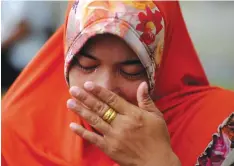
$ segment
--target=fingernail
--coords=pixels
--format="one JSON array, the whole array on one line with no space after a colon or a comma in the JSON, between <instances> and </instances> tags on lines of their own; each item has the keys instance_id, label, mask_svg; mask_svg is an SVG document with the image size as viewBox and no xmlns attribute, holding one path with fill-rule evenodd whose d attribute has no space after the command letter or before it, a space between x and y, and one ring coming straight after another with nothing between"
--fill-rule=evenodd
<instances>
[{"instance_id":1,"label":"fingernail","mask_svg":"<svg viewBox=\"0 0 234 166\"><path fill-rule=\"evenodd\" d=\"M76 123L72 122L73 123L69 123L71 124L69 125L72 130L76 130L78 127L77 128L78 125Z\"/></svg>"},{"instance_id":2,"label":"fingernail","mask_svg":"<svg viewBox=\"0 0 234 166\"><path fill-rule=\"evenodd\" d=\"M85 81L84 88L88 90L93 90L94 86L93 82L89 81L87 81L86 83Z\"/></svg>"},{"instance_id":3,"label":"fingernail","mask_svg":"<svg viewBox=\"0 0 234 166\"><path fill-rule=\"evenodd\" d=\"M76 103L73 99L69 99L67 102L67 107L71 109L74 109L76 107Z\"/></svg>"},{"instance_id":4,"label":"fingernail","mask_svg":"<svg viewBox=\"0 0 234 166\"><path fill-rule=\"evenodd\" d=\"M80 92L80 89L77 87L74 86L70 88L70 92L72 96L76 97L79 96Z\"/></svg>"},{"instance_id":5,"label":"fingernail","mask_svg":"<svg viewBox=\"0 0 234 166\"><path fill-rule=\"evenodd\" d=\"M143 85L144 87L144 93L147 94L148 94L148 85L145 81L143 84L145 85Z\"/></svg>"},{"instance_id":6,"label":"fingernail","mask_svg":"<svg viewBox=\"0 0 234 166\"><path fill-rule=\"evenodd\" d=\"M70 125L69 125L72 130L77 132L81 131L79 130L82 129L82 127L76 123L72 122L71 121Z\"/></svg>"}]
</instances>

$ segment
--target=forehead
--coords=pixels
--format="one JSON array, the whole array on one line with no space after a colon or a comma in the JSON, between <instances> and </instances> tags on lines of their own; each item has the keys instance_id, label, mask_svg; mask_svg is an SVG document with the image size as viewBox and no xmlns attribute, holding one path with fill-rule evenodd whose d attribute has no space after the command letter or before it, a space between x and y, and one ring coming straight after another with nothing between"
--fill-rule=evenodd
<instances>
[{"instance_id":1,"label":"forehead","mask_svg":"<svg viewBox=\"0 0 234 166\"><path fill-rule=\"evenodd\" d=\"M121 60L125 59L127 60L134 59L138 59L138 57L135 53L125 41L119 37L111 34L100 34L102 35L97 35L91 38L87 41L82 49L81 48L80 54L85 53L89 54L91 55L102 59L108 57L111 61L116 60Z\"/></svg>"}]
</instances>

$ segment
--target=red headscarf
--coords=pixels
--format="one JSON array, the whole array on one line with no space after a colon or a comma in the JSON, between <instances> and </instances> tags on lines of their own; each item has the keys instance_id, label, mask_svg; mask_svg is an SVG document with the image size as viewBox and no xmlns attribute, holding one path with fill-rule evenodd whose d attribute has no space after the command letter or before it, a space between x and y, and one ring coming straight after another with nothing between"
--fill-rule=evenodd
<instances>
[{"instance_id":1,"label":"red headscarf","mask_svg":"<svg viewBox=\"0 0 234 166\"><path fill-rule=\"evenodd\" d=\"M38 166L45 165L50 166L54 165L71 166L110 166L114 164L112 160L97 148L81 138L75 135L69 128L69 123L73 121L83 125L88 129L92 130L90 126L76 115L68 111L66 107L66 102L69 97L68 88L64 79L64 52L63 33L66 29L66 21L48 41L29 65L25 69L6 94L2 101L2 165L23 166L27 165ZM161 2L155 2L157 6L161 11L165 21L165 47L161 65L157 77L156 92L158 99L156 103L160 110L164 113L171 137L171 141L173 149L180 159L183 165L187 166L194 165L199 155L203 152L210 141L219 124L234 111L234 93L222 89L210 87L193 46L185 25L178 2ZM70 10L72 4L69 4L68 11Z\"/></svg>"}]
</instances>

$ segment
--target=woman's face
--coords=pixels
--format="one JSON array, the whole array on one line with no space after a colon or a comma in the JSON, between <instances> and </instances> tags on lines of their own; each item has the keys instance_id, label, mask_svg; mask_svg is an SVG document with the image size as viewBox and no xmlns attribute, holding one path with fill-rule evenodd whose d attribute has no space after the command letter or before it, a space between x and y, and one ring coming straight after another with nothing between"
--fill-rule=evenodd
<instances>
[{"instance_id":1,"label":"woman's face","mask_svg":"<svg viewBox=\"0 0 234 166\"><path fill-rule=\"evenodd\" d=\"M69 72L69 80L70 86L76 86L83 87L83 84L87 81L92 81L97 84L113 92L114 92L128 101L136 105L137 103L136 95L138 87L140 83L147 80L147 75L145 70L137 56L129 46L121 39L115 36L106 34L104 35L98 35L87 42L87 43L84 47L80 52L73 60L71 68Z\"/></svg>"}]
</instances>

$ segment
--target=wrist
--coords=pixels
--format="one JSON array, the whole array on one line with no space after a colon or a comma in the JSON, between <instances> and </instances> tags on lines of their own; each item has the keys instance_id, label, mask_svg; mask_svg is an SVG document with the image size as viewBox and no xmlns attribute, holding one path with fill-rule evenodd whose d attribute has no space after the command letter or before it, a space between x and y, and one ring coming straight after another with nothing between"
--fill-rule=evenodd
<instances>
[{"instance_id":1,"label":"wrist","mask_svg":"<svg viewBox=\"0 0 234 166\"><path fill-rule=\"evenodd\" d=\"M172 153L171 156L172 154L171 159L171 163L169 165L171 164L171 166L181 166L181 163L179 159L175 153L173 151Z\"/></svg>"},{"instance_id":2,"label":"wrist","mask_svg":"<svg viewBox=\"0 0 234 166\"><path fill-rule=\"evenodd\" d=\"M157 157L153 156L151 160L149 160L146 162L145 162L144 166L181 166L181 163L179 159L174 152L170 152L169 154L164 156L165 157L160 158L162 157Z\"/></svg>"}]
</instances>

